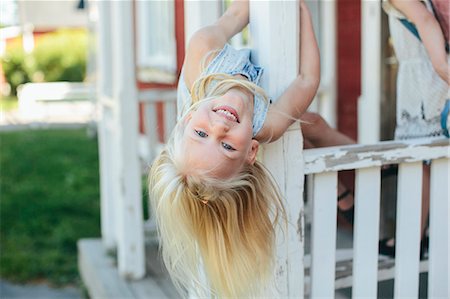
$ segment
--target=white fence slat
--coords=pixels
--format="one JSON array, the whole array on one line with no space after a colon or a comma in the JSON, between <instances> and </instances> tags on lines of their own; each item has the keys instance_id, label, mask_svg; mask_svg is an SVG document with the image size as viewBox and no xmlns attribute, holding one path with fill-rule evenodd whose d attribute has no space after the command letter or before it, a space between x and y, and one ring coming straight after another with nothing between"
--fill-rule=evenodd
<instances>
[{"instance_id":1,"label":"white fence slat","mask_svg":"<svg viewBox=\"0 0 450 299\"><path fill-rule=\"evenodd\" d=\"M337 172L327 172L314 175L313 214L312 219L313 221L311 235L311 298L334 298L335 272L336 231L337 203L336 205L337 191Z\"/></svg>"},{"instance_id":2,"label":"white fence slat","mask_svg":"<svg viewBox=\"0 0 450 299\"><path fill-rule=\"evenodd\" d=\"M101 224L102 240L105 248L112 249L116 247L117 238L116 231L117 233L116 208L116 204L115 195L113 191L113 175L114 160L113 151L110 150L114 144L114 138L110 123L113 117L111 111L105 107L101 107L100 111L101 117L100 116L101 121L98 122L98 130L100 173L101 201Z\"/></svg>"},{"instance_id":3,"label":"white fence slat","mask_svg":"<svg viewBox=\"0 0 450 299\"><path fill-rule=\"evenodd\" d=\"M302 141L298 124L297 129L287 133L278 141L264 147L264 163L271 172L279 185L283 196L286 200L285 205L288 216L288 231L277 231L277 237L276 290L277 294L270 297L283 298L303 298L303 207L302 196L303 192ZM250 0L250 31L253 45L252 58L254 62L264 67L265 71L261 79L261 85L270 96L276 100L279 96L297 75L298 69L298 46L299 36L298 31L299 11L298 2L292 1L262 1Z\"/></svg>"},{"instance_id":4,"label":"white fence slat","mask_svg":"<svg viewBox=\"0 0 450 299\"><path fill-rule=\"evenodd\" d=\"M174 127L175 127L177 115L176 103L174 102L167 102L165 103L164 104L164 134L165 134L164 138L164 142L167 142L168 139Z\"/></svg>"},{"instance_id":5,"label":"white fence slat","mask_svg":"<svg viewBox=\"0 0 450 299\"><path fill-rule=\"evenodd\" d=\"M356 170L355 193L355 210L354 233L353 281L353 285L352 294L353 298L377 298L378 252L379 219L380 209L380 189L381 185L380 172L380 167L373 167Z\"/></svg>"},{"instance_id":6,"label":"white fence slat","mask_svg":"<svg viewBox=\"0 0 450 299\"><path fill-rule=\"evenodd\" d=\"M380 105L381 91L380 87L381 81L380 71L381 63L381 8L380 1L361 1L361 87L361 95L358 101L358 141L363 144L379 142L380 120Z\"/></svg>"},{"instance_id":7,"label":"white fence slat","mask_svg":"<svg viewBox=\"0 0 450 299\"><path fill-rule=\"evenodd\" d=\"M428 298L450 298L450 277L449 272L450 266L449 261L450 227L450 173L450 159L439 159L432 161L431 167L430 184L430 211L429 236L430 240L429 247L429 265L428 288Z\"/></svg>"},{"instance_id":8,"label":"white fence slat","mask_svg":"<svg viewBox=\"0 0 450 299\"><path fill-rule=\"evenodd\" d=\"M104 105L103 99L112 93L110 79L112 58L111 47L111 33L110 2L101 1L97 3L98 7L99 18L97 24L97 30L98 34L97 41L98 50L96 60L97 58L98 73L97 96L99 107L98 136L99 150L100 178L100 185L101 191L100 195L101 209L101 233L104 246L108 249L113 249L116 245L117 240L116 235L115 199L114 199L112 170L114 163L114 159L110 150L113 146L113 138L110 123L113 122L113 105L108 106Z\"/></svg>"},{"instance_id":9,"label":"white fence slat","mask_svg":"<svg viewBox=\"0 0 450 299\"><path fill-rule=\"evenodd\" d=\"M118 241L118 268L121 276L131 279L139 279L145 275L145 260L141 180L141 170L138 149L138 94L136 88L136 80L134 66L134 56L133 47L123 45L133 45L133 3L129 1L112 1L113 37L113 81L113 95L118 107L116 113L117 127L115 147L117 151L115 157L118 167L114 183L118 198L118 217L117 221Z\"/></svg>"},{"instance_id":10,"label":"white fence slat","mask_svg":"<svg viewBox=\"0 0 450 299\"><path fill-rule=\"evenodd\" d=\"M151 162L156 154L156 150L158 143L157 124L158 126L157 119L156 104L152 103L150 104L144 104L144 117L145 135L147 140L150 156L148 157Z\"/></svg>"},{"instance_id":11,"label":"white fence slat","mask_svg":"<svg viewBox=\"0 0 450 299\"><path fill-rule=\"evenodd\" d=\"M397 217L395 246L396 246L395 271L394 294L394 298L417 298L419 287L419 266L421 217L422 171L422 162L416 162L412 163L399 163L398 178Z\"/></svg>"},{"instance_id":12,"label":"white fence slat","mask_svg":"<svg viewBox=\"0 0 450 299\"><path fill-rule=\"evenodd\" d=\"M337 123L336 103L337 95L337 74L336 70L337 64L336 54L337 50L337 35L336 31L337 13L336 9L337 5L336 0L329 1L316 1L319 3L320 21L320 45L322 62L321 63L321 91L319 96L318 94L319 104L319 112L332 127L336 127Z\"/></svg>"}]
</instances>

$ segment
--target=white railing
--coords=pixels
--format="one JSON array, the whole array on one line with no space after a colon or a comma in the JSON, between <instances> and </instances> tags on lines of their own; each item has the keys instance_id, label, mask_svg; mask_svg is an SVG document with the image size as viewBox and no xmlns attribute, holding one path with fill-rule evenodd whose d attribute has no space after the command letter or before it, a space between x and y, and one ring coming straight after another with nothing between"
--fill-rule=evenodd
<instances>
[{"instance_id":1,"label":"white railing","mask_svg":"<svg viewBox=\"0 0 450 299\"><path fill-rule=\"evenodd\" d=\"M176 89L150 89L152 90L141 91L139 94L139 101L144 104L144 127L145 133L140 136L140 146L139 144L140 155L144 160L150 163L161 149L164 143L168 138L176 123L177 110L176 109ZM158 113L157 104L162 103L162 116L163 122L159 124L158 121ZM162 124L164 134L162 143L158 137L158 126Z\"/></svg>"},{"instance_id":2,"label":"white railing","mask_svg":"<svg viewBox=\"0 0 450 299\"><path fill-rule=\"evenodd\" d=\"M313 175L311 257L311 268L306 271L311 276L305 278L309 283L305 288L312 298L333 297L335 288L352 286L354 298L368 297L377 298L377 284L379 280L394 278L394 298L418 297L419 272L429 271L428 280L428 298L449 298L449 216L450 144L448 139L424 139L419 140L384 142L372 145L359 145L304 150L305 174ZM337 171L353 169L356 173L355 186L355 211L353 251L351 271L344 276L336 272L336 253ZM399 164L397 196L396 255L395 262L379 261L378 250L380 203L380 167L387 164ZM419 258L422 174L422 165L424 160L431 160L430 191L429 260L421 262Z\"/></svg>"}]
</instances>

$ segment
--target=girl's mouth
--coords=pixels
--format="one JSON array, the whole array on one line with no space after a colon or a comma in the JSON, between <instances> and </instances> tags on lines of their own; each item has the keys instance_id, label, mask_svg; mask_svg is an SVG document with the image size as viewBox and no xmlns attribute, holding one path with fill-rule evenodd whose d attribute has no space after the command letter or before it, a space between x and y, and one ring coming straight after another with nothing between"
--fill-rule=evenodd
<instances>
[{"instance_id":1,"label":"girl's mouth","mask_svg":"<svg viewBox=\"0 0 450 299\"><path fill-rule=\"evenodd\" d=\"M232 121L239 123L240 122L238 113L237 112L235 109L229 106L220 106L213 109L213 112L219 114L229 120Z\"/></svg>"}]
</instances>

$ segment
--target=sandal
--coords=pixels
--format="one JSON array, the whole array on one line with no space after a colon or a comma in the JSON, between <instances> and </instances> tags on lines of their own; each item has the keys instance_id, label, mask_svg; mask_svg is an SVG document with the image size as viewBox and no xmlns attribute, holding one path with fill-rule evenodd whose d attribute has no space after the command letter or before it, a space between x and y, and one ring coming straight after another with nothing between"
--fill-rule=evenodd
<instances>
[{"instance_id":1,"label":"sandal","mask_svg":"<svg viewBox=\"0 0 450 299\"><path fill-rule=\"evenodd\" d=\"M343 210L338 206L338 213L348 222L352 225L353 225L354 213L354 206L353 204L351 208L344 210ZM342 200L348 196L353 194L349 189L345 189L338 197L338 202Z\"/></svg>"},{"instance_id":2,"label":"sandal","mask_svg":"<svg viewBox=\"0 0 450 299\"><path fill-rule=\"evenodd\" d=\"M393 258L395 258L395 243L391 246L387 243L394 239L392 238L386 238L379 241L379 253L382 255L389 256ZM428 250L429 238L430 237L426 236L421 240L420 247L420 260L428 259Z\"/></svg>"}]
</instances>

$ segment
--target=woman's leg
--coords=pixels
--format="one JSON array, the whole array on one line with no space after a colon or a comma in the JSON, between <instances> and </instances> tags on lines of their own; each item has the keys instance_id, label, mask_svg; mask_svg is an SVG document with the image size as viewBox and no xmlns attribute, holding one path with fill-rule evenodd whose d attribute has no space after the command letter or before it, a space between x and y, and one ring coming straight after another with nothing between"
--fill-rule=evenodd
<instances>
[{"instance_id":1,"label":"woman's leg","mask_svg":"<svg viewBox=\"0 0 450 299\"><path fill-rule=\"evenodd\" d=\"M327 122L317 113L305 112L301 118L302 122L303 122L301 126L303 135L306 140L315 147L325 147L342 145L355 144L356 142L352 139L344 134L329 126Z\"/></svg>"},{"instance_id":2,"label":"woman's leg","mask_svg":"<svg viewBox=\"0 0 450 299\"><path fill-rule=\"evenodd\" d=\"M304 138L305 148L313 148L335 146L341 145L356 144L354 140L331 127L329 125L318 113L306 112L301 116L302 124L302 131ZM351 172L341 172L339 175L338 194L339 198L338 205L341 210L344 211L351 209L353 205L353 198L354 172L350 171Z\"/></svg>"}]
</instances>

